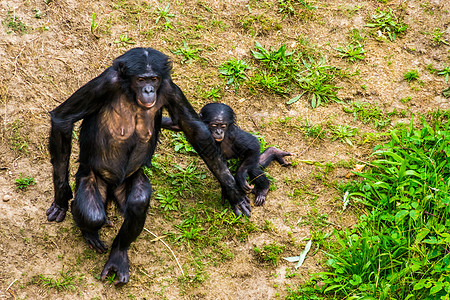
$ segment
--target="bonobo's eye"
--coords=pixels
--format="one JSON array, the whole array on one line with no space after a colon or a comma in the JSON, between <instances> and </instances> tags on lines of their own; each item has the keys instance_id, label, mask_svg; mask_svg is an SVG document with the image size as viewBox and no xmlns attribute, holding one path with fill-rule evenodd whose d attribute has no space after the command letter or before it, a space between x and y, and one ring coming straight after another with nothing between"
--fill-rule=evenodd
<instances>
[{"instance_id":1,"label":"bonobo's eye","mask_svg":"<svg viewBox=\"0 0 450 300\"><path fill-rule=\"evenodd\" d=\"M222 124L221 127L222 128L224 129L228 126L226 124Z\"/></svg>"},{"instance_id":2,"label":"bonobo's eye","mask_svg":"<svg viewBox=\"0 0 450 300\"><path fill-rule=\"evenodd\" d=\"M139 82L144 82L145 80L145 78L141 77L140 77L136 80Z\"/></svg>"},{"instance_id":3,"label":"bonobo's eye","mask_svg":"<svg viewBox=\"0 0 450 300\"><path fill-rule=\"evenodd\" d=\"M209 125L213 128L216 128L217 126L217 124L211 124Z\"/></svg>"},{"instance_id":4,"label":"bonobo's eye","mask_svg":"<svg viewBox=\"0 0 450 300\"><path fill-rule=\"evenodd\" d=\"M151 81L157 81L158 79L158 77L154 76L153 76L149 78Z\"/></svg>"}]
</instances>

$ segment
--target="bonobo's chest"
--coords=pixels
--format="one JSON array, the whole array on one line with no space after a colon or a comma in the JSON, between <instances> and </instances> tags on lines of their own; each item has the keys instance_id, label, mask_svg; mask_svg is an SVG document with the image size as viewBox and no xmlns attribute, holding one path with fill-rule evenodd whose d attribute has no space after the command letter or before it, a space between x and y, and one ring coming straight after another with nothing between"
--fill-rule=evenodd
<instances>
[{"instance_id":1,"label":"bonobo's chest","mask_svg":"<svg viewBox=\"0 0 450 300\"><path fill-rule=\"evenodd\" d=\"M113 141L120 143L125 141L136 140L136 143L147 143L154 133L154 127L155 129L154 121L158 108L154 107L150 109L144 109L138 106L124 97L121 97L112 102L111 106L105 109L104 113L102 115L102 123L104 126L104 130L108 131Z\"/></svg>"}]
</instances>

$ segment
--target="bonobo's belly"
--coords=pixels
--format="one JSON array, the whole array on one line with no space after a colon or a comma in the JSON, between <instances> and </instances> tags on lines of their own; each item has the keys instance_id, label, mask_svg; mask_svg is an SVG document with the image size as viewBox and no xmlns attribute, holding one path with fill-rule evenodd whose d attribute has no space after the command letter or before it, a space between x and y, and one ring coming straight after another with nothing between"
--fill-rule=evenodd
<instances>
[{"instance_id":1,"label":"bonobo's belly","mask_svg":"<svg viewBox=\"0 0 450 300\"><path fill-rule=\"evenodd\" d=\"M118 103L102 113L100 124L102 124L99 129L100 135L105 139L91 142L97 144L90 149L101 149L93 156L97 156L91 165L94 166L96 173L100 175L110 183L121 183L128 177L139 169L149 158L154 142L154 118L155 112L151 110L133 109L126 106L126 103Z\"/></svg>"}]
</instances>

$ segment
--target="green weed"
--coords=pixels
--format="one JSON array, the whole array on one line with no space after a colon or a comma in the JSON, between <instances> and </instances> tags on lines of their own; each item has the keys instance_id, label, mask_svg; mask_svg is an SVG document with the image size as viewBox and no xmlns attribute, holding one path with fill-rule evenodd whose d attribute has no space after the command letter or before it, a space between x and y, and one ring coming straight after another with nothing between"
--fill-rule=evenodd
<instances>
[{"instance_id":1,"label":"green weed","mask_svg":"<svg viewBox=\"0 0 450 300\"><path fill-rule=\"evenodd\" d=\"M366 124L370 123L374 124L376 128L380 129L390 125L391 121L389 117L385 116L385 115L380 108L369 103L365 102L353 102L350 107L343 107L343 110L347 113L352 113L355 119L359 119L361 121Z\"/></svg>"},{"instance_id":2,"label":"green weed","mask_svg":"<svg viewBox=\"0 0 450 300\"><path fill-rule=\"evenodd\" d=\"M404 75L404 79L409 82L415 81L418 80L419 76L419 72L416 70L408 70Z\"/></svg>"},{"instance_id":3,"label":"green weed","mask_svg":"<svg viewBox=\"0 0 450 300\"><path fill-rule=\"evenodd\" d=\"M157 15L158 15L155 21L156 24L158 24L161 19L164 19L165 23L164 24L164 28L167 29L173 29L173 27L171 24L170 18L176 17L175 16L175 14L169 12L170 4L166 4L168 5L163 9L159 7L157 7Z\"/></svg>"},{"instance_id":4,"label":"green weed","mask_svg":"<svg viewBox=\"0 0 450 300\"><path fill-rule=\"evenodd\" d=\"M119 40L114 41L115 44L119 44L124 47L128 45L136 44L136 42L134 42L132 37L128 37L128 34L125 33L120 35Z\"/></svg>"},{"instance_id":5,"label":"green weed","mask_svg":"<svg viewBox=\"0 0 450 300\"><path fill-rule=\"evenodd\" d=\"M8 34L12 32L17 33L21 34L20 35L28 33L29 29L29 27L18 18L13 11L8 11L7 15L2 23L2 24L8 28L7 32Z\"/></svg>"},{"instance_id":6,"label":"green weed","mask_svg":"<svg viewBox=\"0 0 450 300\"><path fill-rule=\"evenodd\" d=\"M183 46L178 48L177 50L173 50L172 52L177 55L183 56L182 61L184 63L191 63L196 60L200 59L199 53L203 50L199 48L192 48L185 42L187 41L183 41Z\"/></svg>"},{"instance_id":7,"label":"green weed","mask_svg":"<svg viewBox=\"0 0 450 300\"><path fill-rule=\"evenodd\" d=\"M82 281L82 277L71 274L70 270L65 273L64 268L60 272L60 276L56 278L47 277L41 274L33 276L32 280L32 284L34 284L45 287L49 289L54 289L58 291L65 291L72 290L70 291L76 290L78 284Z\"/></svg>"},{"instance_id":8,"label":"green weed","mask_svg":"<svg viewBox=\"0 0 450 300\"><path fill-rule=\"evenodd\" d=\"M441 44L450 45L446 40L441 37L445 34L446 34L446 30L440 31L439 29L435 29L431 34L432 38L432 43L434 46L438 46Z\"/></svg>"},{"instance_id":9,"label":"green weed","mask_svg":"<svg viewBox=\"0 0 450 300\"><path fill-rule=\"evenodd\" d=\"M444 76L444 79L445 83L448 83L450 74L450 66L446 66L442 69L438 70L435 71L437 71L437 75L442 76Z\"/></svg>"},{"instance_id":10,"label":"green weed","mask_svg":"<svg viewBox=\"0 0 450 300\"><path fill-rule=\"evenodd\" d=\"M366 24L367 27L374 28L387 35L390 41L394 41L399 34L405 33L408 27L402 20L395 16L392 10L386 11L380 10L377 9L376 13L371 16L371 23Z\"/></svg>"},{"instance_id":11,"label":"green weed","mask_svg":"<svg viewBox=\"0 0 450 300\"><path fill-rule=\"evenodd\" d=\"M254 253L257 258L262 261L265 262L272 264L273 266L277 266L282 254L285 250L285 246L280 245L274 242L267 245L264 245L261 249L257 247L254 247Z\"/></svg>"},{"instance_id":12,"label":"green weed","mask_svg":"<svg viewBox=\"0 0 450 300\"><path fill-rule=\"evenodd\" d=\"M336 125L334 126L330 126L330 132L332 141L334 141L338 139L352 146L353 144L351 140L351 137L355 136L357 134L358 130L359 129L346 125Z\"/></svg>"},{"instance_id":13,"label":"green weed","mask_svg":"<svg viewBox=\"0 0 450 300\"><path fill-rule=\"evenodd\" d=\"M326 250L328 270L312 276L312 283L291 292L291 299L302 299L306 295L322 296L327 298L343 299L354 297L361 299L448 299L450 288L448 281L448 267L450 260L447 244L450 209L450 184L448 179L450 175L450 126L449 119L450 113L442 111L435 114L439 120L430 124L424 121L420 129L414 129L412 119L409 125L396 128L390 132L391 139L383 145L375 147L370 167L366 167L364 172L356 174L363 180L350 182L342 188L350 200L359 203L361 211L359 223L350 230L334 231L333 238L337 246ZM321 288L313 283L321 281Z\"/></svg>"},{"instance_id":14,"label":"green weed","mask_svg":"<svg viewBox=\"0 0 450 300\"><path fill-rule=\"evenodd\" d=\"M186 139L183 133L181 132L172 132L171 135L171 144L174 148L175 152L182 153L196 153L195 149L192 146Z\"/></svg>"},{"instance_id":15,"label":"green weed","mask_svg":"<svg viewBox=\"0 0 450 300\"><path fill-rule=\"evenodd\" d=\"M237 60L233 58L224 63L219 67L219 71L222 77L226 79L226 84L235 86L236 90L247 78L245 71L250 68L246 62L242 60Z\"/></svg>"},{"instance_id":16,"label":"green weed","mask_svg":"<svg viewBox=\"0 0 450 300\"><path fill-rule=\"evenodd\" d=\"M335 50L339 52L340 57L349 60L350 62L354 62L358 60L364 60L366 51L364 50L362 45L358 43L350 43L349 45L335 48Z\"/></svg>"},{"instance_id":17,"label":"green weed","mask_svg":"<svg viewBox=\"0 0 450 300\"><path fill-rule=\"evenodd\" d=\"M9 138L12 148L10 149L14 150L27 154L29 146L28 145L29 140L25 133L24 134L23 129L24 125L22 121L18 119L16 119L9 127L10 131L10 135Z\"/></svg>"},{"instance_id":18,"label":"green weed","mask_svg":"<svg viewBox=\"0 0 450 300\"><path fill-rule=\"evenodd\" d=\"M303 10L301 9L312 10L317 9L317 7L312 5L311 1L301 0L278 0L278 3L279 7L278 12L289 15L297 15Z\"/></svg>"},{"instance_id":19,"label":"green weed","mask_svg":"<svg viewBox=\"0 0 450 300\"><path fill-rule=\"evenodd\" d=\"M26 190L30 185L34 185L36 183L34 178L32 176L24 177L23 177L22 173L21 173L19 178L15 181L17 188L18 189L22 190Z\"/></svg>"}]
</instances>

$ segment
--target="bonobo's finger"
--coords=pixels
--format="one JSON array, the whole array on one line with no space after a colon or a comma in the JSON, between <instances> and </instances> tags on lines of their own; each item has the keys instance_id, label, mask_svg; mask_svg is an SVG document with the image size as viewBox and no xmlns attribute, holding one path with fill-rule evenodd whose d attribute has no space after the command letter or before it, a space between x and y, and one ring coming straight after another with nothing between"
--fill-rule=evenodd
<instances>
[{"instance_id":1,"label":"bonobo's finger","mask_svg":"<svg viewBox=\"0 0 450 300\"><path fill-rule=\"evenodd\" d=\"M256 197L254 202L255 204L255 206L259 206L264 205L265 201L265 197L264 195L260 195Z\"/></svg>"},{"instance_id":2,"label":"bonobo's finger","mask_svg":"<svg viewBox=\"0 0 450 300\"><path fill-rule=\"evenodd\" d=\"M251 211L252 209L250 204L248 200L247 202L247 199L245 199L239 203L233 206L233 210L236 216L240 216L242 213L248 217L251 217Z\"/></svg>"},{"instance_id":3,"label":"bonobo's finger","mask_svg":"<svg viewBox=\"0 0 450 300\"><path fill-rule=\"evenodd\" d=\"M47 220L50 221L62 222L65 218L67 209L66 208L62 208L58 205L54 203L53 202L51 206L46 212L47 216Z\"/></svg>"},{"instance_id":4,"label":"bonobo's finger","mask_svg":"<svg viewBox=\"0 0 450 300\"><path fill-rule=\"evenodd\" d=\"M109 266L107 263L104 268L101 274L101 280L104 281L109 273L110 271L115 272L116 272L116 268L112 266Z\"/></svg>"},{"instance_id":5,"label":"bonobo's finger","mask_svg":"<svg viewBox=\"0 0 450 300\"><path fill-rule=\"evenodd\" d=\"M243 189L245 193L249 193L253 190L254 186L249 184L246 180L245 183L243 187Z\"/></svg>"},{"instance_id":6,"label":"bonobo's finger","mask_svg":"<svg viewBox=\"0 0 450 300\"><path fill-rule=\"evenodd\" d=\"M120 272L116 272L117 278L116 282L115 280L115 285L117 286L121 286L127 283L129 279L129 275L128 274L124 274Z\"/></svg>"}]
</instances>

